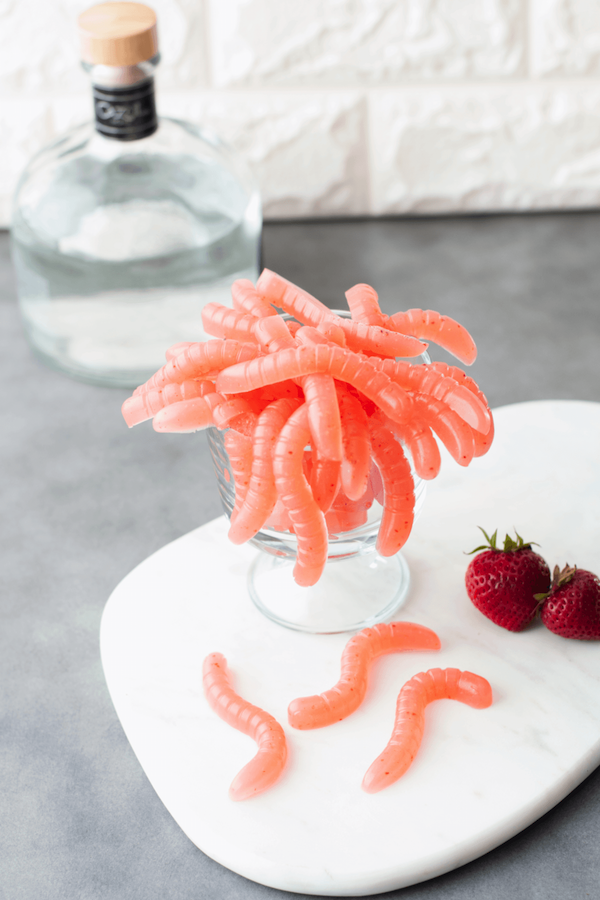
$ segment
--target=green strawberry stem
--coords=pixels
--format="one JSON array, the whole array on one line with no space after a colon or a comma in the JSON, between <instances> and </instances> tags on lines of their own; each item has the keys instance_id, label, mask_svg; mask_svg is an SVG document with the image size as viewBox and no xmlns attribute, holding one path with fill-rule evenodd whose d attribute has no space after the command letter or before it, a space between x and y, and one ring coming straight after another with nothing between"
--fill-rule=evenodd
<instances>
[{"instance_id":1,"label":"green strawberry stem","mask_svg":"<svg viewBox=\"0 0 600 900\"><path fill-rule=\"evenodd\" d=\"M567 563L562 571L557 564L554 568L552 581L549 592L544 593L534 594L534 599L538 600L540 604L554 592L558 590L570 582L574 576L577 570L577 566L571 566Z\"/></svg>"},{"instance_id":2,"label":"green strawberry stem","mask_svg":"<svg viewBox=\"0 0 600 900\"><path fill-rule=\"evenodd\" d=\"M481 526L477 526L483 534L488 544L480 545L465 555L471 555L480 551L491 549L500 552L513 552L525 549L531 549L533 544L540 546L535 542L525 542L515 529L515 533L517 540L513 540L508 533L506 535L503 548L497 547L497 528L491 537L487 533Z\"/></svg>"}]
</instances>

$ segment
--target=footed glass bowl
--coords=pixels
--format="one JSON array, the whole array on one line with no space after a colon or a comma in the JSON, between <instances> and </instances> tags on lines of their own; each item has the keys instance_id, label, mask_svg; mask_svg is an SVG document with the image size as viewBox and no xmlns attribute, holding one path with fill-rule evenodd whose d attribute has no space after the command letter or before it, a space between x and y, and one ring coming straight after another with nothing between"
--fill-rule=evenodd
<instances>
[{"instance_id":1,"label":"footed glass bowl","mask_svg":"<svg viewBox=\"0 0 600 900\"><path fill-rule=\"evenodd\" d=\"M324 573L313 587L300 587L295 581L292 574L296 558L297 542L293 532L264 526L250 542L260 550L248 573L248 591L257 608L272 621L295 630L311 633L339 633L359 630L389 618L405 601L410 585L410 569L401 553L384 558L375 549L382 512L382 506L375 499L367 514L366 523L350 531L329 534L328 558ZM209 427L207 434L222 504L226 515L230 518L235 502L235 486L222 431ZM415 491L414 521L423 506L427 483L418 477L412 469ZM410 362L425 364L432 362L426 352ZM349 310L331 310L338 315L350 319ZM294 319L289 314L282 314L283 319Z\"/></svg>"},{"instance_id":2,"label":"footed glass bowl","mask_svg":"<svg viewBox=\"0 0 600 900\"><path fill-rule=\"evenodd\" d=\"M375 549L382 508L375 499L367 514L367 523L350 531L329 534L329 553L324 572L317 584L309 588L297 586L292 574L296 556L296 537L289 531L265 526L250 542L260 550L248 573L248 590L253 601L260 611L278 624L297 630L312 633L337 633L357 630L387 619L400 607L407 595L410 584L410 571L401 553L385 558L380 556ZM215 428L208 428L207 435L224 512L230 517L235 501L234 480L224 442L224 433ZM426 483L413 474L415 485L415 520L425 499Z\"/></svg>"}]
</instances>

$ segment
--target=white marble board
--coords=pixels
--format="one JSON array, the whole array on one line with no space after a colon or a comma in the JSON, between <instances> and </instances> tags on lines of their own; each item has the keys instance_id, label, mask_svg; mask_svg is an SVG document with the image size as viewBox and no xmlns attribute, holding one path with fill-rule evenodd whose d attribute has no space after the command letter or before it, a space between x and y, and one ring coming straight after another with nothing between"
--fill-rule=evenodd
<instances>
[{"instance_id":1,"label":"white marble board","mask_svg":"<svg viewBox=\"0 0 600 900\"><path fill-rule=\"evenodd\" d=\"M479 543L478 525L503 533L516 527L526 539L536 540L551 567L568 562L600 573L600 403L545 401L508 406L495 411L497 438L490 453L463 470L446 457L404 552L414 578L407 603L395 617L433 627L443 641L440 653L402 653L375 662L365 703L353 716L333 727L300 733L287 726L286 708L292 698L328 689L338 680L340 657L347 635L313 636L286 630L264 619L247 597L246 569L256 550L227 543L225 519L217 519L161 549L130 573L115 590L105 608L101 631L102 661L111 696L130 743L160 798L187 835L203 852L244 877L276 888L308 894L358 896L391 890L431 878L476 858L514 835L557 803L600 763L600 642L565 641L538 624L517 635L493 625L472 606L464 590L465 554ZM489 679L495 700L488 710L475 710L449 700L428 707L425 738L414 764L396 784L379 794L367 795L359 787L364 773L390 736L397 693L408 677L433 666L466 668ZM290 747L288 770L270 792L237 804L227 797L229 782L255 752L255 743L217 718L202 696L201 673L203 658L214 650L227 656L238 693L273 714L284 726Z\"/></svg>"}]
</instances>

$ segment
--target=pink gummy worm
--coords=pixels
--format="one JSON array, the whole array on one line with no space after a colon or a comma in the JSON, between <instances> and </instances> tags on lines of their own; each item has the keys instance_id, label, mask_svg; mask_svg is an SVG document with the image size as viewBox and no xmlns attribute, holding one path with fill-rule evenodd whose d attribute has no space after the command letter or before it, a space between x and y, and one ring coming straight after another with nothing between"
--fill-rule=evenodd
<instances>
[{"instance_id":1,"label":"pink gummy worm","mask_svg":"<svg viewBox=\"0 0 600 900\"><path fill-rule=\"evenodd\" d=\"M254 358L258 355L259 349L256 343L242 342L227 339L193 343L172 359L160 369L143 385L136 389L135 394L151 390L162 390L168 383L181 383L191 379L195 379L215 370L219 371L223 369Z\"/></svg>"},{"instance_id":2,"label":"pink gummy worm","mask_svg":"<svg viewBox=\"0 0 600 900\"><path fill-rule=\"evenodd\" d=\"M340 679L334 687L319 695L297 698L290 703L288 709L288 720L290 725L299 730L315 729L333 724L346 718L360 706L366 694L369 668L373 660L384 654L410 650L419 651L440 649L440 641L435 632L423 626L408 622L394 622L387 624L379 624L371 628L365 628L348 641L342 654Z\"/></svg>"},{"instance_id":3,"label":"pink gummy worm","mask_svg":"<svg viewBox=\"0 0 600 900\"><path fill-rule=\"evenodd\" d=\"M374 417L368 420L372 455L380 472L384 487L384 497L383 512L376 544L377 551L384 557L392 556L400 550L410 535L414 519L414 484L409 464L400 445L385 426Z\"/></svg>"},{"instance_id":4,"label":"pink gummy worm","mask_svg":"<svg viewBox=\"0 0 600 900\"><path fill-rule=\"evenodd\" d=\"M346 335L343 327L341 323L344 321L337 316L322 319L313 330L311 326L302 326L315 331L320 334L329 341L343 348L347 347Z\"/></svg>"},{"instance_id":5,"label":"pink gummy worm","mask_svg":"<svg viewBox=\"0 0 600 900\"><path fill-rule=\"evenodd\" d=\"M414 420L401 425L390 421L391 429L395 435L407 448L412 460L416 474L424 480L432 480L440 473L441 459L439 448L430 428L423 423Z\"/></svg>"},{"instance_id":6,"label":"pink gummy worm","mask_svg":"<svg viewBox=\"0 0 600 900\"><path fill-rule=\"evenodd\" d=\"M433 362L431 367L443 375L451 378L475 395L486 408L490 419L490 427L488 432L484 435L479 432L475 431L473 436L474 438L475 449L474 456L479 457L487 453L492 444L494 436L494 426L493 417L487 399L474 380L468 376L458 367L452 366L439 362Z\"/></svg>"},{"instance_id":7,"label":"pink gummy worm","mask_svg":"<svg viewBox=\"0 0 600 900\"><path fill-rule=\"evenodd\" d=\"M250 342L254 341L253 327L257 319L253 316L241 313L236 310L218 303L214 302L205 305L202 310L202 320L204 331L218 338L224 339L228 338L244 342Z\"/></svg>"},{"instance_id":8,"label":"pink gummy worm","mask_svg":"<svg viewBox=\"0 0 600 900\"><path fill-rule=\"evenodd\" d=\"M256 284L256 290L265 300L292 315L298 320L307 324L315 325L324 317L332 316L331 310L316 298L286 279L270 270L264 268Z\"/></svg>"},{"instance_id":9,"label":"pink gummy worm","mask_svg":"<svg viewBox=\"0 0 600 900\"><path fill-rule=\"evenodd\" d=\"M241 364L232 366L219 374L216 384L218 390L224 393L234 393L247 391L291 378L298 378L308 374L322 372L349 383L375 403L392 419L399 422L407 421L412 415L412 398L371 362L347 350L331 345L314 345L285 350Z\"/></svg>"},{"instance_id":10,"label":"pink gummy worm","mask_svg":"<svg viewBox=\"0 0 600 900\"><path fill-rule=\"evenodd\" d=\"M255 756L237 775L230 786L229 793L230 798L237 801L249 799L258 795L273 785L281 775L287 759L287 746L284 731L272 715L246 701L233 691L228 674L226 660L221 653L211 653L205 659L203 665L203 688L205 696L212 710L229 725L252 738L258 744L258 751Z\"/></svg>"},{"instance_id":11,"label":"pink gummy worm","mask_svg":"<svg viewBox=\"0 0 600 900\"><path fill-rule=\"evenodd\" d=\"M426 351L428 345L413 337L394 332L380 326L371 325L346 319L340 318L339 322L344 331L348 348L356 352L367 352L389 357L416 357Z\"/></svg>"},{"instance_id":12,"label":"pink gummy worm","mask_svg":"<svg viewBox=\"0 0 600 900\"><path fill-rule=\"evenodd\" d=\"M345 346L345 337L343 344L338 341L332 340L330 336L323 333L321 327L317 328L310 326L301 326L296 335L297 343L304 346L312 346L319 344ZM340 328L341 334L343 338L343 332Z\"/></svg>"},{"instance_id":13,"label":"pink gummy worm","mask_svg":"<svg viewBox=\"0 0 600 900\"><path fill-rule=\"evenodd\" d=\"M377 292L369 284L357 284L344 293L345 294L353 320L364 324L382 327L387 327L387 316L382 313L379 305Z\"/></svg>"},{"instance_id":14,"label":"pink gummy worm","mask_svg":"<svg viewBox=\"0 0 600 900\"><path fill-rule=\"evenodd\" d=\"M258 415L254 410L253 405L244 397L226 396L215 392L204 397L212 412L213 419L212 423L221 430L228 428L237 432L243 436L251 438Z\"/></svg>"},{"instance_id":15,"label":"pink gummy worm","mask_svg":"<svg viewBox=\"0 0 600 900\"><path fill-rule=\"evenodd\" d=\"M286 322L279 316L274 317L266 317L256 320L253 329L254 338L266 352L271 353L281 349L292 348L296 346L296 341L291 335Z\"/></svg>"},{"instance_id":16,"label":"pink gummy worm","mask_svg":"<svg viewBox=\"0 0 600 900\"><path fill-rule=\"evenodd\" d=\"M386 359L379 362L380 368L405 390L428 394L445 403L473 428L485 435L491 427L491 416L486 404L473 392L453 379L444 375L437 369L430 365L413 365L407 362Z\"/></svg>"},{"instance_id":17,"label":"pink gummy worm","mask_svg":"<svg viewBox=\"0 0 600 900\"><path fill-rule=\"evenodd\" d=\"M352 350L372 352L394 357L398 356L413 357L422 354L426 349L426 345L413 337L399 334L392 330L364 324L339 317L314 297L275 273L265 269L257 282L257 290L268 300L284 310L306 325L317 327L322 323L333 323L343 330L348 347Z\"/></svg>"},{"instance_id":18,"label":"pink gummy worm","mask_svg":"<svg viewBox=\"0 0 600 900\"><path fill-rule=\"evenodd\" d=\"M202 397L207 393L214 391L214 386L211 382L190 380L179 384L167 384L162 391L149 391L127 398L121 407L122 414L127 424L130 428L152 417L165 407L186 400Z\"/></svg>"},{"instance_id":19,"label":"pink gummy worm","mask_svg":"<svg viewBox=\"0 0 600 900\"><path fill-rule=\"evenodd\" d=\"M342 457L342 444L341 421L336 389L333 378L327 374L316 373L305 376L301 383L307 405L309 425L314 447L319 458L323 460L337 463L339 467Z\"/></svg>"},{"instance_id":20,"label":"pink gummy worm","mask_svg":"<svg viewBox=\"0 0 600 900\"><path fill-rule=\"evenodd\" d=\"M347 497L351 500L358 500L364 495L368 484L371 461L371 448L368 430L368 419L359 400L343 389L338 392L338 397L342 431L342 461L340 474L342 487Z\"/></svg>"},{"instance_id":21,"label":"pink gummy worm","mask_svg":"<svg viewBox=\"0 0 600 900\"><path fill-rule=\"evenodd\" d=\"M282 429L273 451L273 468L277 492L287 510L297 538L297 557L293 572L296 582L302 586L310 586L316 583L322 574L327 559L328 545L327 529L324 517L315 500L303 472L304 449L310 438L307 407L304 403L290 417Z\"/></svg>"},{"instance_id":22,"label":"pink gummy worm","mask_svg":"<svg viewBox=\"0 0 600 900\"><path fill-rule=\"evenodd\" d=\"M234 507L231 516L231 522L234 522L245 498L250 483L252 462L252 442L250 437L231 429L224 434L224 443L234 481L235 493Z\"/></svg>"},{"instance_id":23,"label":"pink gummy worm","mask_svg":"<svg viewBox=\"0 0 600 900\"><path fill-rule=\"evenodd\" d=\"M316 453L324 462L331 461L340 462L342 455L341 428L340 417L335 386L332 378L325 374L311 374L299 379L308 405L309 424ZM286 324L280 317L274 318L270 317L257 321L254 330L255 335L260 345L270 353L277 352L286 349L294 349L297 345L295 340L291 337Z\"/></svg>"},{"instance_id":24,"label":"pink gummy worm","mask_svg":"<svg viewBox=\"0 0 600 900\"><path fill-rule=\"evenodd\" d=\"M251 404L243 397L239 397L228 399L223 397L222 401L213 409L213 418L215 426L221 430L227 428L235 418L243 414L253 413Z\"/></svg>"},{"instance_id":25,"label":"pink gummy worm","mask_svg":"<svg viewBox=\"0 0 600 900\"><path fill-rule=\"evenodd\" d=\"M165 357L168 362L176 356L181 352L189 347L193 342L188 341L186 342L179 342L170 346L165 352Z\"/></svg>"},{"instance_id":26,"label":"pink gummy worm","mask_svg":"<svg viewBox=\"0 0 600 900\"><path fill-rule=\"evenodd\" d=\"M163 433L171 432L184 433L191 433L214 425L212 409L206 398L213 395L207 395L174 403L165 407L154 416L153 427L155 431Z\"/></svg>"},{"instance_id":27,"label":"pink gummy worm","mask_svg":"<svg viewBox=\"0 0 600 900\"><path fill-rule=\"evenodd\" d=\"M252 439L252 454L251 477L244 501L229 531L229 539L235 544L240 544L252 538L263 526L275 508L277 496L273 471L273 450L282 428L290 416L302 403L301 399L283 398L269 404L259 415Z\"/></svg>"},{"instance_id":28,"label":"pink gummy worm","mask_svg":"<svg viewBox=\"0 0 600 900\"><path fill-rule=\"evenodd\" d=\"M477 350L475 343L466 328L453 319L431 310L411 309L404 312L395 313L388 319L387 326L404 334L412 335L432 341L445 349L466 365L470 365L476 360Z\"/></svg>"},{"instance_id":29,"label":"pink gummy worm","mask_svg":"<svg viewBox=\"0 0 600 900\"><path fill-rule=\"evenodd\" d=\"M260 295L250 280L246 279L238 279L233 284L231 290L234 308L243 313L259 318L277 315L277 311L267 302Z\"/></svg>"},{"instance_id":30,"label":"pink gummy worm","mask_svg":"<svg viewBox=\"0 0 600 900\"><path fill-rule=\"evenodd\" d=\"M429 395L414 393L413 398L415 413L415 421L429 426L438 436L455 461L462 466L468 466L474 457L474 433L470 426L453 410L442 401L437 400Z\"/></svg>"},{"instance_id":31,"label":"pink gummy worm","mask_svg":"<svg viewBox=\"0 0 600 900\"><path fill-rule=\"evenodd\" d=\"M313 496L317 505L322 512L327 513L331 508L339 488L341 462L337 460L322 458L317 451L313 450L313 461L310 479L310 485Z\"/></svg>"},{"instance_id":32,"label":"pink gummy worm","mask_svg":"<svg viewBox=\"0 0 600 900\"><path fill-rule=\"evenodd\" d=\"M423 736L425 707L434 700L445 699L457 700L478 709L490 707L492 700L491 686L487 680L470 672L450 668L446 669L432 669L416 675L404 685L398 697L395 720L391 740L366 773L362 783L363 790L369 793L375 793L387 787L399 779L410 766L418 751Z\"/></svg>"},{"instance_id":33,"label":"pink gummy worm","mask_svg":"<svg viewBox=\"0 0 600 900\"><path fill-rule=\"evenodd\" d=\"M286 325L292 337L295 338L297 333L299 329L303 327L300 323L295 321L291 319L286 320Z\"/></svg>"}]
</instances>

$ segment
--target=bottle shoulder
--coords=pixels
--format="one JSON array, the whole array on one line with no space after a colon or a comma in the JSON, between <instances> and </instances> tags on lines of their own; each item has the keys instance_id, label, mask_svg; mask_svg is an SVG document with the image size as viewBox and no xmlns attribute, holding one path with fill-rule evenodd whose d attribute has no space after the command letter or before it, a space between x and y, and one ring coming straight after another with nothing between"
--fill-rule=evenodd
<instances>
[{"instance_id":1,"label":"bottle shoulder","mask_svg":"<svg viewBox=\"0 0 600 900\"><path fill-rule=\"evenodd\" d=\"M123 141L105 137L97 132L91 120L72 128L41 149L29 162L23 172L16 189L15 202L32 182L44 183L51 179L77 177L76 173L86 169L94 171L96 177L109 175L123 162L135 170L136 164L149 170L159 168L163 177L167 177L170 170L175 177L179 171L208 171L228 173L249 196L257 190L256 181L250 169L239 153L210 131L192 123L167 117L159 117L159 129L149 137L133 141Z\"/></svg>"},{"instance_id":2,"label":"bottle shoulder","mask_svg":"<svg viewBox=\"0 0 600 900\"><path fill-rule=\"evenodd\" d=\"M242 223L254 234L259 232L262 217L259 192L254 179L241 159L217 139L188 123L163 118L158 129L152 136L135 141L119 141L99 135L91 122L71 130L38 153L24 172L16 191L12 214L12 231L21 241L71 249L81 246L80 236L96 240L98 231L110 235L113 242L131 230L159 232L184 231L196 239L198 234L225 234Z\"/></svg>"}]
</instances>

